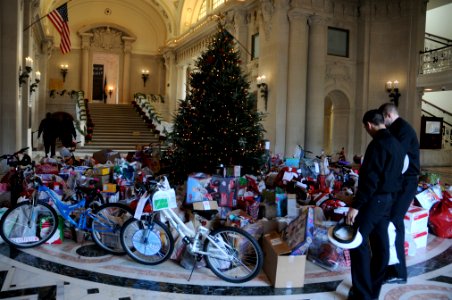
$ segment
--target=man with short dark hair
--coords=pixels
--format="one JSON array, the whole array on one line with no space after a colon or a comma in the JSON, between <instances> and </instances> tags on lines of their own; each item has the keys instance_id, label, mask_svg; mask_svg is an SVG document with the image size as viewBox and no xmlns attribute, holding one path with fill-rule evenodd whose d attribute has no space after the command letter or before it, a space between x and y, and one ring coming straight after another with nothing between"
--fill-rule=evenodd
<instances>
[{"instance_id":1,"label":"man with short dark hair","mask_svg":"<svg viewBox=\"0 0 452 300\"><path fill-rule=\"evenodd\" d=\"M374 109L365 113L362 121L367 132L373 138L367 147L359 174L358 188L353 202L346 217L346 223L357 228L363 237L363 241L359 247L350 250L351 262L352 288L349 295L349 299L356 299L363 300L378 299L383 281L386 267L389 259L389 247L388 230L389 218L393 202L393 194L399 191L401 186L404 155L400 144L385 126L383 116L379 111Z\"/></svg>"},{"instance_id":2,"label":"man with short dark hair","mask_svg":"<svg viewBox=\"0 0 452 300\"><path fill-rule=\"evenodd\" d=\"M57 133L57 129L58 127L55 120L50 112L48 112L45 117L40 123L38 131L38 139L40 138L41 134L43 134L43 138L45 157L47 157L50 151L50 157L54 157L55 156L55 152Z\"/></svg>"},{"instance_id":3,"label":"man with short dark hair","mask_svg":"<svg viewBox=\"0 0 452 300\"><path fill-rule=\"evenodd\" d=\"M387 267L385 279L385 283L406 283L407 279L407 275L404 244L405 236L404 217L416 193L418 184L418 176L420 172L419 145L417 134L410 124L399 116L397 108L393 103L385 103L379 109L384 118L385 124L389 130L401 144L404 153L408 155L409 163L407 170L403 175L402 188L397 194L391 212L390 221L395 225L396 233L395 246L399 263Z\"/></svg>"}]
</instances>

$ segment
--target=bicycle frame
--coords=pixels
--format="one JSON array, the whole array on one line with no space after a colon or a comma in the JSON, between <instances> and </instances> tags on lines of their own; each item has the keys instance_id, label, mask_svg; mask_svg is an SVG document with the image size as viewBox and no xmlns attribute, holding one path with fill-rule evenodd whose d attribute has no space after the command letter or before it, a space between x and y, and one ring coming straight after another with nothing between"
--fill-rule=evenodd
<instances>
[{"instance_id":1,"label":"bicycle frame","mask_svg":"<svg viewBox=\"0 0 452 300\"><path fill-rule=\"evenodd\" d=\"M55 205L60 215L72 225L79 229L90 230L86 225L86 217L87 213L81 214L78 223L69 215L77 209L85 208L86 199L82 198L77 204L68 205L62 202L54 191L44 185L39 185L37 191L38 192L44 192L51 197L50 198Z\"/></svg>"}]
</instances>

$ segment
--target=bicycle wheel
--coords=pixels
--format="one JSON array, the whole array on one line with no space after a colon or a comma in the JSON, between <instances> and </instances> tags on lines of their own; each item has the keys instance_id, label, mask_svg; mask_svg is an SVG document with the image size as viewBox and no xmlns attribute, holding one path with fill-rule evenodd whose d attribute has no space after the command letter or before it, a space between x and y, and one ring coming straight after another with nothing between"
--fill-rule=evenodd
<instances>
[{"instance_id":1,"label":"bicycle wheel","mask_svg":"<svg viewBox=\"0 0 452 300\"><path fill-rule=\"evenodd\" d=\"M214 240L217 245L206 239L204 245L204 251L208 253L205 257L208 267L220 278L226 281L234 283L242 283L250 280L257 276L261 270L263 265L263 252L257 241L251 235L240 228L228 227L223 227L211 232L209 236Z\"/></svg>"},{"instance_id":2,"label":"bicycle wheel","mask_svg":"<svg viewBox=\"0 0 452 300\"><path fill-rule=\"evenodd\" d=\"M4 241L5 241L10 245L17 248L31 248L39 245L50 239L56 231L58 227L58 217L56 212L48 203L40 202L33 206L29 200L21 203L5 212L0 221L0 234Z\"/></svg>"},{"instance_id":3,"label":"bicycle wheel","mask_svg":"<svg viewBox=\"0 0 452 300\"><path fill-rule=\"evenodd\" d=\"M131 208L125 205L118 203L107 203L99 207L94 212L91 223L92 235L94 242L100 247L109 253L121 255L126 253L125 252L121 245L120 238L121 227L128 219L133 217L133 212Z\"/></svg>"},{"instance_id":4,"label":"bicycle wheel","mask_svg":"<svg viewBox=\"0 0 452 300\"><path fill-rule=\"evenodd\" d=\"M144 215L141 220L133 219L128 220L124 225L121 231L121 242L124 249L132 259L140 263L148 265L156 265L164 262L169 258L174 248L174 239L167 226L158 220L157 220L151 215Z\"/></svg>"}]
</instances>

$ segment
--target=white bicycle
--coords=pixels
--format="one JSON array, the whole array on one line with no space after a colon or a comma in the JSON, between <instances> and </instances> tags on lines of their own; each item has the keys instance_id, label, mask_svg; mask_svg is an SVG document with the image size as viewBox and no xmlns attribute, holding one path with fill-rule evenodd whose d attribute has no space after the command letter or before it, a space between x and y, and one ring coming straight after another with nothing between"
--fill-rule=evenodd
<instances>
[{"instance_id":1,"label":"white bicycle","mask_svg":"<svg viewBox=\"0 0 452 300\"><path fill-rule=\"evenodd\" d=\"M160 220L159 215L163 216L180 235L187 246L187 250L198 262L204 257L208 267L220 278L231 283L242 283L250 280L257 276L262 269L263 261L263 252L255 238L245 231L239 228L223 226L212 231L200 224L195 230L188 228L173 210L176 205L174 189L170 189L168 182L165 177L163 183L155 181L149 185L148 191L143 194L138 203L134 218L129 219L122 227L120 236L122 245L127 254L137 262L148 265L155 265L163 263L170 257L174 249L175 241L168 227ZM194 211L195 218L212 217L218 212L217 210L199 211ZM144 205L152 201L153 213L143 213Z\"/></svg>"}]
</instances>

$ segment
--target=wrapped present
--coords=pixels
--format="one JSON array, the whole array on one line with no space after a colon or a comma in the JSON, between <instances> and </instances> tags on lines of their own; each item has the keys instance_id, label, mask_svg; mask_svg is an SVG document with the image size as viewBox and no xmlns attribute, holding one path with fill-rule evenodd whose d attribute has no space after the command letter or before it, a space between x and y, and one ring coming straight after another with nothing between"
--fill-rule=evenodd
<instances>
[{"instance_id":1,"label":"wrapped present","mask_svg":"<svg viewBox=\"0 0 452 300\"><path fill-rule=\"evenodd\" d=\"M212 177L211 186L215 192L211 194L213 200L217 201L219 206L226 207L237 207L236 196L236 190L237 192L236 186L237 186L236 182L236 178L228 177L221 177L216 175Z\"/></svg>"},{"instance_id":2,"label":"wrapped present","mask_svg":"<svg viewBox=\"0 0 452 300\"><path fill-rule=\"evenodd\" d=\"M36 165L35 169L35 173L38 174L58 174L59 172L58 166L55 164L46 163L42 164Z\"/></svg>"},{"instance_id":3,"label":"wrapped present","mask_svg":"<svg viewBox=\"0 0 452 300\"><path fill-rule=\"evenodd\" d=\"M237 227L241 228L246 226L249 224L253 223L254 221L251 216L250 216L245 212L242 210L239 209L231 211L228 215L226 225L229 226Z\"/></svg>"},{"instance_id":4,"label":"wrapped present","mask_svg":"<svg viewBox=\"0 0 452 300\"><path fill-rule=\"evenodd\" d=\"M213 193L216 193L215 187L211 183L212 177L204 173L195 173L188 176L187 180L186 203L189 204L196 202L209 201L213 200Z\"/></svg>"}]
</instances>

